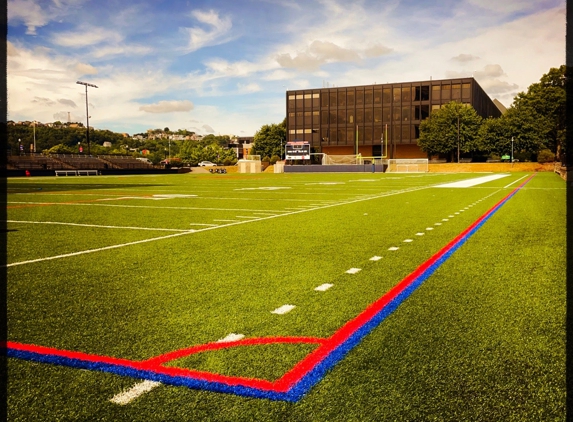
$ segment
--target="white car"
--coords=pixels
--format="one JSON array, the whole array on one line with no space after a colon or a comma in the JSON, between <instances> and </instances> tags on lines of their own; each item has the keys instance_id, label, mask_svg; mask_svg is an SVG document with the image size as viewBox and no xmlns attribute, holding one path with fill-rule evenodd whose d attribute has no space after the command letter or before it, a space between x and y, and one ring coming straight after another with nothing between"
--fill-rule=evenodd
<instances>
[{"instance_id":1,"label":"white car","mask_svg":"<svg viewBox=\"0 0 573 422\"><path fill-rule=\"evenodd\" d=\"M218 165L209 161L203 161L198 163L198 166L202 167L211 166L216 166Z\"/></svg>"}]
</instances>

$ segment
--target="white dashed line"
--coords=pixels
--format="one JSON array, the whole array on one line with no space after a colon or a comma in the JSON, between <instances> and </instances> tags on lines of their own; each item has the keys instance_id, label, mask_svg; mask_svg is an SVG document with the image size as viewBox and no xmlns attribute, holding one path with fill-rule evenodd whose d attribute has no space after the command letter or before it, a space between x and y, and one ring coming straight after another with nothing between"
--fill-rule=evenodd
<instances>
[{"instance_id":1,"label":"white dashed line","mask_svg":"<svg viewBox=\"0 0 573 422\"><path fill-rule=\"evenodd\" d=\"M416 232L416 236L422 236L426 234L422 232L421 232L417 233Z\"/></svg>"},{"instance_id":2,"label":"white dashed line","mask_svg":"<svg viewBox=\"0 0 573 422\"><path fill-rule=\"evenodd\" d=\"M218 340L217 343L231 342L243 339L246 336L242 334L230 333L230 334L223 338Z\"/></svg>"},{"instance_id":3,"label":"white dashed line","mask_svg":"<svg viewBox=\"0 0 573 422\"><path fill-rule=\"evenodd\" d=\"M433 225L439 226L443 224L438 222Z\"/></svg>"},{"instance_id":4,"label":"white dashed line","mask_svg":"<svg viewBox=\"0 0 573 422\"><path fill-rule=\"evenodd\" d=\"M399 249L399 247L391 247L387 250L391 251L395 251Z\"/></svg>"},{"instance_id":5,"label":"white dashed line","mask_svg":"<svg viewBox=\"0 0 573 422\"><path fill-rule=\"evenodd\" d=\"M355 274L361 271L361 269L359 268L352 268L348 270L347 269L346 273L351 274Z\"/></svg>"},{"instance_id":6,"label":"white dashed line","mask_svg":"<svg viewBox=\"0 0 573 422\"><path fill-rule=\"evenodd\" d=\"M413 242L413 239L406 239L402 242L406 243L410 243Z\"/></svg>"},{"instance_id":7,"label":"white dashed line","mask_svg":"<svg viewBox=\"0 0 573 422\"><path fill-rule=\"evenodd\" d=\"M426 230L428 231L433 230L435 229L431 227L427 227Z\"/></svg>"},{"instance_id":8,"label":"white dashed line","mask_svg":"<svg viewBox=\"0 0 573 422\"><path fill-rule=\"evenodd\" d=\"M447 216L450 218L454 218L456 216L452 215Z\"/></svg>"},{"instance_id":9,"label":"white dashed line","mask_svg":"<svg viewBox=\"0 0 573 422\"><path fill-rule=\"evenodd\" d=\"M335 285L327 283L326 283L319 286L314 289L316 291L325 291L329 289Z\"/></svg>"},{"instance_id":10,"label":"white dashed line","mask_svg":"<svg viewBox=\"0 0 573 422\"><path fill-rule=\"evenodd\" d=\"M375 257L371 257L370 260L371 261L377 261L383 258L379 256L373 256Z\"/></svg>"},{"instance_id":11,"label":"white dashed line","mask_svg":"<svg viewBox=\"0 0 573 422\"><path fill-rule=\"evenodd\" d=\"M444 222L446 222L450 220L446 218L445 218L441 220Z\"/></svg>"},{"instance_id":12,"label":"white dashed line","mask_svg":"<svg viewBox=\"0 0 573 422\"><path fill-rule=\"evenodd\" d=\"M130 389L118 394L109 400L112 402L119 405L126 405L128 404L143 394L161 385L161 383L154 381L146 380L142 382L137 384L136 384Z\"/></svg>"},{"instance_id":13,"label":"white dashed line","mask_svg":"<svg viewBox=\"0 0 573 422\"><path fill-rule=\"evenodd\" d=\"M282 315L287 313L293 310L296 306L294 305L290 305L286 304L288 305L284 305L270 312L273 314Z\"/></svg>"}]
</instances>

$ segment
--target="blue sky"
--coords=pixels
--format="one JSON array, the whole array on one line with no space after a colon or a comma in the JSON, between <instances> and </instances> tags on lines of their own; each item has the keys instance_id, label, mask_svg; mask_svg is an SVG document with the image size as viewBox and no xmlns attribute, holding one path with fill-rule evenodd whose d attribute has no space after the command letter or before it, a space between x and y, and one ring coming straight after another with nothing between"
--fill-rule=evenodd
<instances>
[{"instance_id":1,"label":"blue sky","mask_svg":"<svg viewBox=\"0 0 573 422\"><path fill-rule=\"evenodd\" d=\"M72 121L86 122L85 87L75 83L79 80L98 85L88 90L90 126L133 134L153 128L187 129L203 135L210 133L251 137L263 124L278 123L285 117L285 90L357 85L474 76L490 96L509 106L515 94L526 89L552 67L565 63L565 0L468 0L432 2L411 0L370 1L314 0L169 0L141 1L97 0L8 0L8 116L9 120L67 121L69 112Z\"/></svg>"}]
</instances>

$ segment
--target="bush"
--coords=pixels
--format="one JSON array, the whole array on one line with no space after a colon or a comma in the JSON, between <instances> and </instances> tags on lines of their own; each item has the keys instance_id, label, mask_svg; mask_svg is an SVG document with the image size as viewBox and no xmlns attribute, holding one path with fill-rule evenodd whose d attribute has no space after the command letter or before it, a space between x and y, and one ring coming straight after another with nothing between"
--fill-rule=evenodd
<instances>
[{"instance_id":1,"label":"bush","mask_svg":"<svg viewBox=\"0 0 573 422\"><path fill-rule=\"evenodd\" d=\"M225 166L229 166L233 165L233 160L229 158L227 158L223 161L223 165Z\"/></svg>"},{"instance_id":2,"label":"bush","mask_svg":"<svg viewBox=\"0 0 573 422\"><path fill-rule=\"evenodd\" d=\"M280 157L276 155L273 155L270 159L270 164L273 165L278 161L280 161Z\"/></svg>"},{"instance_id":3,"label":"bush","mask_svg":"<svg viewBox=\"0 0 573 422\"><path fill-rule=\"evenodd\" d=\"M262 160L262 162L270 162L270 158L267 156L265 156Z\"/></svg>"},{"instance_id":4,"label":"bush","mask_svg":"<svg viewBox=\"0 0 573 422\"><path fill-rule=\"evenodd\" d=\"M537 159L538 163L542 163L553 162L555 161L555 154L548 149L544 149L544 150L539 151L537 155Z\"/></svg>"}]
</instances>

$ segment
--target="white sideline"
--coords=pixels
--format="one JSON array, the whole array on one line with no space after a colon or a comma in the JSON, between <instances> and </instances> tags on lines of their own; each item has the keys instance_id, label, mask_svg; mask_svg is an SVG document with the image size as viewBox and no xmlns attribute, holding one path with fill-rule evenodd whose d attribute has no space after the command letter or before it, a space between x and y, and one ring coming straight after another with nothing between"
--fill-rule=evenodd
<instances>
[{"instance_id":1,"label":"white sideline","mask_svg":"<svg viewBox=\"0 0 573 422\"><path fill-rule=\"evenodd\" d=\"M37 221L6 220L7 223L11 223L38 224L43 224L64 225L68 226L91 227L102 228L125 229L138 230L161 231L184 232L189 232L190 230L177 229L155 228L141 227L119 226L100 225L88 224L71 223L61 222Z\"/></svg>"}]
</instances>

